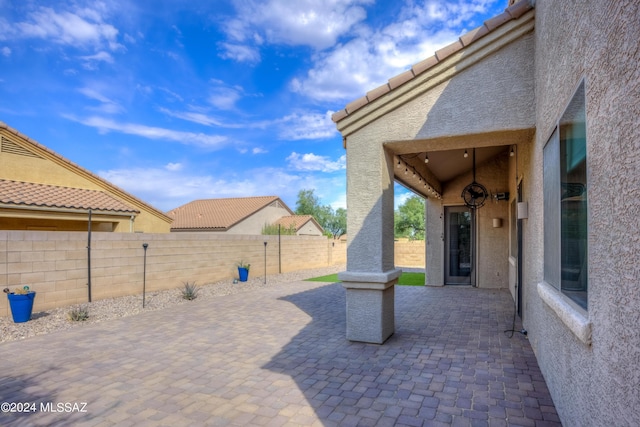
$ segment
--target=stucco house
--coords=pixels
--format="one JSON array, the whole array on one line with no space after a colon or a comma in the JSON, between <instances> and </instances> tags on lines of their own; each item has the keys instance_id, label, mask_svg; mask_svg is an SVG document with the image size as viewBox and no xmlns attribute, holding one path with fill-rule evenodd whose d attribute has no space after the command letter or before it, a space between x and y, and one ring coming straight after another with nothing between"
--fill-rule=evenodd
<instances>
[{"instance_id":1,"label":"stucco house","mask_svg":"<svg viewBox=\"0 0 640 427\"><path fill-rule=\"evenodd\" d=\"M296 235L300 235L319 236L323 235L323 228L315 219L312 215L291 215L289 216L285 216L277 220L273 225L278 225L283 229L290 229L294 230Z\"/></svg>"},{"instance_id":2,"label":"stucco house","mask_svg":"<svg viewBox=\"0 0 640 427\"><path fill-rule=\"evenodd\" d=\"M226 233L232 234L261 235L265 226L281 224L282 227L287 228L293 227L298 235L322 235L322 227L310 216L297 216L278 196L258 196L252 197L209 199L196 200L185 204L168 212L169 216L174 220L171 228L171 232L197 231Z\"/></svg>"},{"instance_id":3,"label":"stucco house","mask_svg":"<svg viewBox=\"0 0 640 427\"><path fill-rule=\"evenodd\" d=\"M394 331L394 286L401 271L394 266L393 221L394 180L425 198L426 238L426 286L462 285L510 290L564 426L640 425L640 269L640 217L640 3L634 0L588 1L523 0L509 3L505 11L414 66L336 112L332 117L343 137L347 155L347 193L349 241L346 272L339 273L347 292L347 339L382 344Z\"/></svg>"},{"instance_id":4,"label":"stucco house","mask_svg":"<svg viewBox=\"0 0 640 427\"><path fill-rule=\"evenodd\" d=\"M0 121L0 229L9 230L87 231L89 224L89 211L91 211L91 231L114 232L168 233L171 220L166 214L15 130Z\"/></svg>"}]
</instances>

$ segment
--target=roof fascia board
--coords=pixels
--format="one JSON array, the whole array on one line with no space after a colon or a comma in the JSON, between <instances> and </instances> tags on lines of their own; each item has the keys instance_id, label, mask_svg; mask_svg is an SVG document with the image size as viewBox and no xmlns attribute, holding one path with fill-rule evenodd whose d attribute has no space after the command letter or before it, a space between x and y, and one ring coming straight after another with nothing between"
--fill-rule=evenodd
<instances>
[{"instance_id":1,"label":"roof fascia board","mask_svg":"<svg viewBox=\"0 0 640 427\"><path fill-rule=\"evenodd\" d=\"M0 217L9 218L28 218L51 219L71 219L75 220L82 219L87 219L88 214L88 210L79 210L55 208L51 208L19 206L15 206L0 204ZM120 220L124 218L129 218L137 216L133 213L107 211L96 211L92 210L91 213L98 216L99 220L103 220L111 218L116 218Z\"/></svg>"},{"instance_id":2,"label":"roof fascia board","mask_svg":"<svg viewBox=\"0 0 640 427\"><path fill-rule=\"evenodd\" d=\"M437 64L381 97L363 106L336 123L338 129L345 138L378 119L446 81L523 36L533 31L535 22L535 10L532 9L519 18L506 23L470 45L461 49Z\"/></svg>"}]
</instances>

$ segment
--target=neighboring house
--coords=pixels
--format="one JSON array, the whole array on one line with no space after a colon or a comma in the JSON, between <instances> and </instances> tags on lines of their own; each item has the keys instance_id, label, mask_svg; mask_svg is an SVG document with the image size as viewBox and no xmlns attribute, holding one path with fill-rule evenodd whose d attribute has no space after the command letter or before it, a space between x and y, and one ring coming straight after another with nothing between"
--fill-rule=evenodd
<instances>
[{"instance_id":1,"label":"neighboring house","mask_svg":"<svg viewBox=\"0 0 640 427\"><path fill-rule=\"evenodd\" d=\"M296 235L306 235L319 236L323 235L324 230L312 215L289 215L291 216L286 216L279 219L273 224L280 225L282 229L293 229Z\"/></svg>"},{"instance_id":2,"label":"neighboring house","mask_svg":"<svg viewBox=\"0 0 640 427\"><path fill-rule=\"evenodd\" d=\"M293 213L278 196L259 196L257 197L210 199L195 200L172 210L167 213L174 220L171 228L171 232L192 231L198 231L219 232L233 234L260 235L265 226L275 224L280 218L293 215Z\"/></svg>"},{"instance_id":3,"label":"neighboring house","mask_svg":"<svg viewBox=\"0 0 640 427\"><path fill-rule=\"evenodd\" d=\"M90 211L92 231L168 233L171 219L164 213L25 136L0 121L0 229L13 230L87 231Z\"/></svg>"},{"instance_id":4,"label":"neighboring house","mask_svg":"<svg viewBox=\"0 0 640 427\"><path fill-rule=\"evenodd\" d=\"M522 0L405 72L354 101L332 116L342 134L347 156L349 246L347 254L347 271L339 274L347 293L347 339L382 344L394 331L394 285L402 272L394 267L393 230L394 180L426 198L426 286L466 285L510 290L562 422L567 426L640 425L640 285L640 247L639 230L640 197L640 2L635 0L595 1L535 0Z\"/></svg>"}]
</instances>

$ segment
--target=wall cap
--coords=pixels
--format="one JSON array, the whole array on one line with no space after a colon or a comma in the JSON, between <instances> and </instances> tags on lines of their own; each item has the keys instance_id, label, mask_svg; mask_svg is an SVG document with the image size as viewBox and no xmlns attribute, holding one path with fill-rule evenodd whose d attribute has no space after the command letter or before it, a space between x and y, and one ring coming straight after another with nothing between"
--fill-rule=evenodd
<instances>
[{"instance_id":1,"label":"wall cap","mask_svg":"<svg viewBox=\"0 0 640 427\"><path fill-rule=\"evenodd\" d=\"M592 331L592 323L581 312L566 301L556 288L545 282L540 282L537 286L538 293L542 300L555 312L558 317L580 341L587 345L591 345Z\"/></svg>"}]
</instances>

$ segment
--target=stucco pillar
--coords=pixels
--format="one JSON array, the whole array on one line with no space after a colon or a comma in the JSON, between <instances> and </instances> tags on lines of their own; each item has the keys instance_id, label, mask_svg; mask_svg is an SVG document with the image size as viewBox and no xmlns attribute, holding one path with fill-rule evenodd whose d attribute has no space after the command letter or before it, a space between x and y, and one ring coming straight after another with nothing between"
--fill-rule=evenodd
<instances>
[{"instance_id":1,"label":"stucco pillar","mask_svg":"<svg viewBox=\"0 0 640 427\"><path fill-rule=\"evenodd\" d=\"M444 286L444 233L443 210L441 200L432 198L427 198L425 202L425 258L426 262L425 273L425 284L429 286Z\"/></svg>"},{"instance_id":2,"label":"stucco pillar","mask_svg":"<svg viewBox=\"0 0 640 427\"><path fill-rule=\"evenodd\" d=\"M394 203L392 157L386 153L382 146L371 142L367 143L360 142L349 146L347 150L347 187L348 225L347 270L338 275L346 290L347 340L381 344L392 335L395 329L394 314L394 287L402 271L394 267Z\"/></svg>"}]
</instances>

